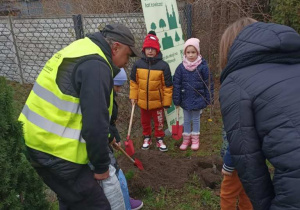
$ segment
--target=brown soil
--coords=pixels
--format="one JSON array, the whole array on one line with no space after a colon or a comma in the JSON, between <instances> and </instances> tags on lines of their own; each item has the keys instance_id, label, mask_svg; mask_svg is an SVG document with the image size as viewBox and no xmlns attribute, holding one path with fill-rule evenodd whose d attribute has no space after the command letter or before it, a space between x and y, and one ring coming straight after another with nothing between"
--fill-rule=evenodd
<instances>
[{"instance_id":1,"label":"brown soil","mask_svg":"<svg viewBox=\"0 0 300 210\"><path fill-rule=\"evenodd\" d=\"M118 159L119 164L125 174L130 170L134 172L133 178L128 181L129 190L132 195L136 195L146 188L150 188L155 191L159 191L161 187L168 189L179 189L192 180L193 175L197 175L198 178L203 187L207 187L214 189L218 186L221 180L221 175L220 171L221 169L222 161L218 156L202 157L170 157L167 152L165 153L161 152L156 149L149 148L151 149L146 151L138 149L134 155L134 158L136 158L142 162L144 170L140 170L124 156L120 156Z\"/></svg>"}]
</instances>

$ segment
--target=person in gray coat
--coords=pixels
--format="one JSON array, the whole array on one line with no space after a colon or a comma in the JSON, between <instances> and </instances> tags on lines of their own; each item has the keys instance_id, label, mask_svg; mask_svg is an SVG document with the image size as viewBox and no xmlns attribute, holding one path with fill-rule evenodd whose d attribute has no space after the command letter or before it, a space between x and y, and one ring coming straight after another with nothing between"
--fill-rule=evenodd
<instances>
[{"instance_id":1,"label":"person in gray coat","mask_svg":"<svg viewBox=\"0 0 300 210\"><path fill-rule=\"evenodd\" d=\"M300 209L300 105L300 35L293 29L287 26L271 23L258 22L250 18L244 18L235 22L225 30L220 43L220 66L222 70L221 76L220 101L223 120L229 143L232 160L247 194L251 201L255 210L293 210ZM266 159L272 164L275 169L273 180L271 177L267 166Z\"/></svg>"}]
</instances>

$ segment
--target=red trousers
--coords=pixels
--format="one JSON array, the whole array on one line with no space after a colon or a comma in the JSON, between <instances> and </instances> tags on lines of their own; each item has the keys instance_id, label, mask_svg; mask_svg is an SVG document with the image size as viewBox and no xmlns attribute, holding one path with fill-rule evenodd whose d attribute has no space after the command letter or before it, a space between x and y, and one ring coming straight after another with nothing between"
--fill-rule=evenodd
<instances>
[{"instance_id":1,"label":"red trousers","mask_svg":"<svg viewBox=\"0 0 300 210\"><path fill-rule=\"evenodd\" d=\"M154 121L155 133L155 137L164 137L164 133L163 128L164 123L163 108L156 109L152 110L145 110L141 108L141 122L143 129L143 135L151 136L152 130L151 125L151 121L152 117Z\"/></svg>"},{"instance_id":2,"label":"red trousers","mask_svg":"<svg viewBox=\"0 0 300 210\"><path fill-rule=\"evenodd\" d=\"M243 187L238 176L237 171L234 171L232 175L233 176L224 176L221 186L221 210L236 210L237 208L237 200L238 202L238 209L241 210L252 210L253 208L251 203L248 197L245 192Z\"/></svg>"}]
</instances>

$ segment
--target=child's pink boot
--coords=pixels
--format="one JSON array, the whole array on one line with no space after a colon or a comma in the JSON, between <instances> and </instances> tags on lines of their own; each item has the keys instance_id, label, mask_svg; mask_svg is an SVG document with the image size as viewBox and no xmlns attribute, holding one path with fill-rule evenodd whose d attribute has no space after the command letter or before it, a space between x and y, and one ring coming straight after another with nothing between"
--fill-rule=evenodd
<instances>
[{"instance_id":1,"label":"child's pink boot","mask_svg":"<svg viewBox=\"0 0 300 210\"><path fill-rule=\"evenodd\" d=\"M194 133L192 132L191 136L192 146L191 144L191 149L195 151L199 149L199 137L200 133Z\"/></svg>"},{"instance_id":2,"label":"child's pink boot","mask_svg":"<svg viewBox=\"0 0 300 210\"><path fill-rule=\"evenodd\" d=\"M183 138L183 141L180 147L180 150L185 151L187 148L191 143L191 134L185 133L182 134Z\"/></svg>"}]
</instances>

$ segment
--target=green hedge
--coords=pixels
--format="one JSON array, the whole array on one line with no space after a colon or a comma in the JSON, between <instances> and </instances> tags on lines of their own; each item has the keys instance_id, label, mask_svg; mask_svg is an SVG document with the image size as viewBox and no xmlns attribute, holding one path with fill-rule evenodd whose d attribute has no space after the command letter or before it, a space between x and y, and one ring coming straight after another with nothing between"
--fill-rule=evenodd
<instances>
[{"instance_id":1,"label":"green hedge","mask_svg":"<svg viewBox=\"0 0 300 210\"><path fill-rule=\"evenodd\" d=\"M287 25L293 28L299 33L300 33L300 1L298 0L271 0L271 9L272 21L281 24Z\"/></svg>"},{"instance_id":2,"label":"green hedge","mask_svg":"<svg viewBox=\"0 0 300 210\"><path fill-rule=\"evenodd\" d=\"M22 209L34 210L49 209L49 204L45 197L45 186L29 163L24 154L25 148L22 131L22 124L15 119L15 112L13 104L13 91L11 87L7 85L6 80L2 77L0 77L0 209L11 209L15 210Z\"/></svg>"}]
</instances>

